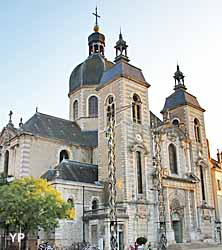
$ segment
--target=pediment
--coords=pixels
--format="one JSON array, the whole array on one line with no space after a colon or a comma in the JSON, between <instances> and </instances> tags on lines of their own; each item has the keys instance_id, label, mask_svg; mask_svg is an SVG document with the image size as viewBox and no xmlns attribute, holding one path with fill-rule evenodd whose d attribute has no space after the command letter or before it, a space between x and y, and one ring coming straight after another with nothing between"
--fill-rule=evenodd
<instances>
[{"instance_id":1,"label":"pediment","mask_svg":"<svg viewBox=\"0 0 222 250\"><path fill-rule=\"evenodd\" d=\"M9 125L8 127L4 127L0 135L0 145L4 145L8 143L10 139L17 135L17 129L13 127L12 129Z\"/></svg>"}]
</instances>

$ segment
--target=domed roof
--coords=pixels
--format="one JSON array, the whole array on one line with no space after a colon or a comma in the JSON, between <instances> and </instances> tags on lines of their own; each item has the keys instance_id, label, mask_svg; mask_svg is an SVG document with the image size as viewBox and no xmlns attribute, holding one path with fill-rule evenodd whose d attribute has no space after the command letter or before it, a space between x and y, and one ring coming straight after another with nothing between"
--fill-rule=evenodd
<instances>
[{"instance_id":1,"label":"domed roof","mask_svg":"<svg viewBox=\"0 0 222 250\"><path fill-rule=\"evenodd\" d=\"M83 86L86 85L96 85L100 83L100 80L103 74L106 70L111 68L114 64L106 59L99 53L95 53L95 54L90 55L84 62L80 64L72 71L69 82L69 94L78 88Z\"/></svg>"},{"instance_id":2,"label":"domed roof","mask_svg":"<svg viewBox=\"0 0 222 250\"><path fill-rule=\"evenodd\" d=\"M89 45L94 42L98 42L98 41L102 43L105 43L105 37L102 33L96 32L92 33L88 38L88 43Z\"/></svg>"}]
</instances>

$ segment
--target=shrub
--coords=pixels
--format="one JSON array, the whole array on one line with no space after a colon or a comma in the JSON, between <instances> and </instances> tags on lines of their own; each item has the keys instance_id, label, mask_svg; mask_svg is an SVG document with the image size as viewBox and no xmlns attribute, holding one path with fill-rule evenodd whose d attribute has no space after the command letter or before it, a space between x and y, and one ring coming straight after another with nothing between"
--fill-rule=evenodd
<instances>
[{"instance_id":1,"label":"shrub","mask_svg":"<svg viewBox=\"0 0 222 250\"><path fill-rule=\"evenodd\" d=\"M146 244L147 240L145 237L138 237L136 241L136 243L140 245L145 244Z\"/></svg>"}]
</instances>

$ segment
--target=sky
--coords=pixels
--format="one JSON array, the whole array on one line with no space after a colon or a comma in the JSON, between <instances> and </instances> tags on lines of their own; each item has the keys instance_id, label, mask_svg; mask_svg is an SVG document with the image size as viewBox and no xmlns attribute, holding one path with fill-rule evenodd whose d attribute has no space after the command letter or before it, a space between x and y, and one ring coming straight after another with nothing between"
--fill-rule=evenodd
<instances>
[{"instance_id":1,"label":"sky","mask_svg":"<svg viewBox=\"0 0 222 250\"><path fill-rule=\"evenodd\" d=\"M118 38L120 27L124 38L128 44L128 54L132 64L142 69L144 76L151 86L149 90L149 97L150 109L161 118L160 112L163 107L165 98L173 92L174 82L173 75L176 70L177 60L185 77L185 83L188 92L196 96L201 106L206 109L205 116L206 131L211 147L211 155L215 157L217 148L222 149L222 131L220 122L222 119L220 115L221 87L222 80L220 74L222 66L222 17L221 13L222 7L222 0L114 0L110 1L106 0L37 0L11 0L9 1L0 1L0 93L0 131L9 121L9 110L13 111L13 123L17 128L21 116L26 121L34 114L37 106L40 112L68 119L69 103L68 95L69 77L72 71L76 66L87 58L88 54L87 38L93 31L95 20L93 13L96 5L101 16L99 22L100 30L106 37L105 55L108 60L114 60L115 54L114 46Z\"/></svg>"}]
</instances>

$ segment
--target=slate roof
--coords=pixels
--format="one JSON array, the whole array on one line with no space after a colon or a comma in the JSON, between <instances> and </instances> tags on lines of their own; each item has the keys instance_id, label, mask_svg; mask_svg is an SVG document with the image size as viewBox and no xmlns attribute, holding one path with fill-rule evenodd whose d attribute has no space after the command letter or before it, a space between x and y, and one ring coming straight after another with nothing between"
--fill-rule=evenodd
<instances>
[{"instance_id":1,"label":"slate roof","mask_svg":"<svg viewBox=\"0 0 222 250\"><path fill-rule=\"evenodd\" d=\"M162 113L163 113L168 110L170 110L177 107L184 105L189 105L198 109L202 111L205 111L200 105L197 100L196 97L187 92L186 92L184 88L179 88L175 90L175 92L168 97L166 98L164 107L161 112Z\"/></svg>"},{"instance_id":2,"label":"slate roof","mask_svg":"<svg viewBox=\"0 0 222 250\"><path fill-rule=\"evenodd\" d=\"M53 169L49 170L44 174L43 173L42 178L46 179L49 181L51 181L55 179L60 179L70 181L89 183L96 184L94 183L98 181L98 166L93 164L89 164L76 161L66 160L64 159L62 162Z\"/></svg>"},{"instance_id":3,"label":"slate roof","mask_svg":"<svg viewBox=\"0 0 222 250\"><path fill-rule=\"evenodd\" d=\"M23 132L27 132L35 135L52 139L57 139L63 141L67 144L75 144L87 147L96 147L98 144L98 131L89 131L85 132L81 131L80 127L75 122L63 119L48 115L37 112L23 125L22 130Z\"/></svg>"},{"instance_id":4,"label":"slate roof","mask_svg":"<svg viewBox=\"0 0 222 250\"><path fill-rule=\"evenodd\" d=\"M155 128L160 126L164 124L163 123L154 113L150 111L150 126L151 128Z\"/></svg>"},{"instance_id":5,"label":"slate roof","mask_svg":"<svg viewBox=\"0 0 222 250\"><path fill-rule=\"evenodd\" d=\"M80 64L75 68L71 74L69 82L69 93L70 93L75 90L84 85L95 85L99 84L99 83L104 71L108 70L109 68L113 67L114 64L106 59L100 54L99 53L97 54L93 54L88 57L84 62Z\"/></svg>"},{"instance_id":6,"label":"slate roof","mask_svg":"<svg viewBox=\"0 0 222 250\"><path fill-rule=\"evenodd\" d=\"M215 159L211 158L211 163L212 163L214 168L217 168L222 169L221 166L221 164L217 161Z\"/></svg>"},{"instance_id":7,"label":"slate roof","mask_svg":"<svg viewBox=\"0 0 222 250\"><path fill-rule=\"evenodd\" d=\"M146 81L141 70L141 69L138 68L128 63L123 60L123 61L120 62L116 64L111 68L103 73L102 77L100 81L100 86L118 77L123 77L121 76L128 78L141 82L145 84L149 87L150 86Z\"/></svg>"}]
</instances>

